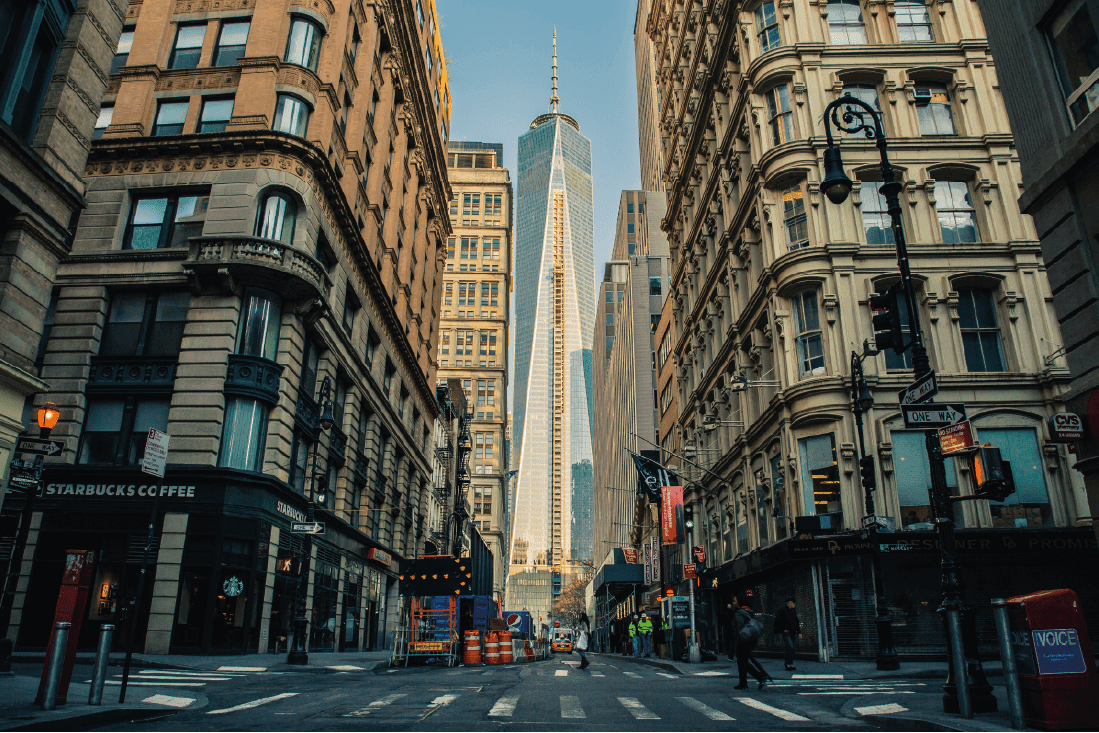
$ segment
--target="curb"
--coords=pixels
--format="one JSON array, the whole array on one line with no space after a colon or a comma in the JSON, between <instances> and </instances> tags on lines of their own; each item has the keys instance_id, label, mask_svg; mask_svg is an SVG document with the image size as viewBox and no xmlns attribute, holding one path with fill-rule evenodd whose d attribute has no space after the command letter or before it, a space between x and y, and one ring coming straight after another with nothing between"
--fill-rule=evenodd
<instances>
[{"instance_id":1,"label":"curb","mask_svg":"<svg viewBox=\"0 0 1099 733\"><path fill-rule=\"evenodd\" d=\"M127 721L144 721L149 719L166 717L177 714L181 710L142 708L120 708L66 717L54 717L2 729L9 731L48 731L71 730L85 730L113 723Z\"/></svg>"}]
</instances>

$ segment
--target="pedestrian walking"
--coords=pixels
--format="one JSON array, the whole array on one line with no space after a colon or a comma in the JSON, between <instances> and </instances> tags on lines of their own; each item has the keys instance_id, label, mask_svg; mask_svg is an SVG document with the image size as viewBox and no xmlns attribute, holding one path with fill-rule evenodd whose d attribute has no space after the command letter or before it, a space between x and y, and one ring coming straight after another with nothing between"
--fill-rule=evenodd
<instances>
[{"instance_id":1,"label":"pedestrian walking","mask_svg":"<svg viewBox=\"0 0 1099 733\"><path fill-rule=\"evenodd\" d=\"M774 632L782 636L785 652L785 670L790 671L796 671L794 664L794 655L796 640L801 640L800 621L796 609L796 600L789 596L784 607L776 614L774 622Z\"/></svg>"},{"instance_id":2,"label":"pedestrian walking","mask_svg":"<svg viewBox=\"0 0 1099 733\"><path fill-rule=\"evenodd\" d=\"M727 656L729 661L735 661L736 633L736 629L735 618L736 608L732 603L728 603L725 608L725 612L721 620Z\"/></svg>"},{"instance_id":3,"label":"pedestrian walking","mask_svg":"<svg viewBox=\"0 0 1099 733\"><path fill-rule=\"evenodd\" d=\"M641 635L638 627L639 619L636 613L631 618L629 628L629 632L631 643L632 657L641 657Z\"/></svg>"},{"instance_id":4,"label":"pedestrian walking","mask_svg":"<svg viewBox=\"0 0 1099 733\"><path fill-rule=\"evenodd\" d=\"M641 636L644 654L647 658L651 658L652 646L652 639L653 625L647 612L643 612L641 619L638 623L638 631Z\"/></svg>"},{"instance_id":5,"label":"pedestrian walking","mask_svg":"<svg viewBox=\"0 0 1099 733\"><path fill-rule=\"evenodd\" d=\"M590 641L590 626L589 619L586 613L581 613L580 620L577 627L577 637L576 650L581 658L581 662L577 669L584 670L590 663L587 657L587 652Z\"/></svg>"},{"instance_id":6,"label":"pedestrian walking","mask_svg":"<svg viewBox=\"0 0 1099 733\"><path fill-rule=\"evenodd\" d=\"M762 623L756 619L748 605L739 605L738 600L735 596L732 603L737 609L734 614L734 624L736 631L736 658L739 676L739 684L733 689L742 690L747 690L747 677L750 673L758 682L758 689L762 690L765 686L769 676L759 663L752 657L752 653L763 631Z\"/></svg>"}]
</instances>

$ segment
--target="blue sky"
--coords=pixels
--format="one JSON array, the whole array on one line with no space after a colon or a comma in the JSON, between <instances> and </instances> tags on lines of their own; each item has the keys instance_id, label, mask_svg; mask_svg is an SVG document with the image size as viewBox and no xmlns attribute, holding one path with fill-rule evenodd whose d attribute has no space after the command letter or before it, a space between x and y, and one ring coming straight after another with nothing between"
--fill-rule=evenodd
<instances>
[{"instance_id":1,"label":"blue sky","mask_svg":"<svg viewBox=\"0 0 1099 733\"><path fill-rule=\"evenodd\" d=\"M557 26L560 110L578 119L583 134L592 140L596 281L602 280L603 264L610 258L620 191L640 187L633 34L636 0L558 0L551 2L524 0L436 0L447 61L452 101L451 140L501 142L514 186L517 178L516 151L518 137L528 130L531 120L549 109L553 28Z\"/></svg>"}]
</instances>

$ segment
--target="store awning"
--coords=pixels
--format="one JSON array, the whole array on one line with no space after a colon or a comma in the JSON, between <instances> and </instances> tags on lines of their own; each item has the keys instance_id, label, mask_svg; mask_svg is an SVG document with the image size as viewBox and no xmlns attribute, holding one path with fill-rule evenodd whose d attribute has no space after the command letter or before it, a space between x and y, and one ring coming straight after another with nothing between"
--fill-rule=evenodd
<instances>
[{"instance_id":1,"label":"store awning","mask_svg":"<svg viewBox=\"0 0 1099 733\"><path fill-rule=\"evenodd\" d=\"M640 585L644 582L642 565L637 563L605 564L598 569L594 581L594 593L600 593L604 586L620 585L629 586Z\"/></svg>"}]
</instances>

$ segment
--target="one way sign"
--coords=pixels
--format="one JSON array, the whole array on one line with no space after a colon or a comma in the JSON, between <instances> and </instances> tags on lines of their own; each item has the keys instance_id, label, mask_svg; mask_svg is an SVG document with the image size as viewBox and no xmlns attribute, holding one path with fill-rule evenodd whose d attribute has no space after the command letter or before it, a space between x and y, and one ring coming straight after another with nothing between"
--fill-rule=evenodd
<instances>
[{"instance_id":1,"label":"one way sign","mask_svg":"<svg viewBox=\"0 0 1099 733\"><path fill-rule=\"evenodd\" d=\"M935 429L951 426L967 419L965 405L960 403L942 404L934 404L927 403L918 405L901 405L905 427L912 429Z\"/></svg>"},{"instance_id":2,"label":"one way sign","mask_svg":"<svg viewBox=\"0 0 1099 733\"><path fill-rule=\"evenodd\" d=\"M58 455L64 451L65 443L61 441L22 439L17 442L16 452L37 454L41 455L50 456Z\"/></svg>"}]
</instances>

